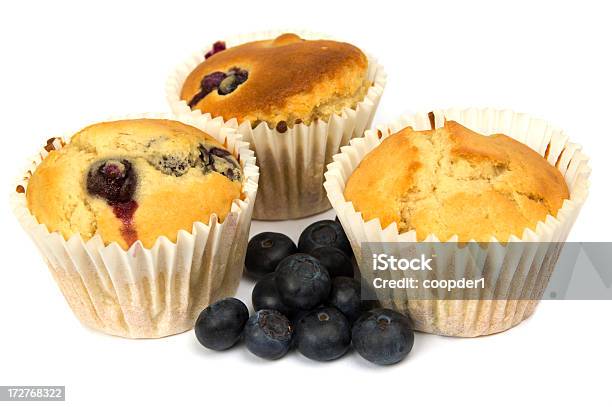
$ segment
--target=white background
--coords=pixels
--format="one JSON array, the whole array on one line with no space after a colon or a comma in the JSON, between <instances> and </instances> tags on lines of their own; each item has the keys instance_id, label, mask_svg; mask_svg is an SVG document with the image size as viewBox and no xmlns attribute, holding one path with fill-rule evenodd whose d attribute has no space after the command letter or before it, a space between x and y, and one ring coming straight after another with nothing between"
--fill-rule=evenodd
<instances>
[{"instance_id":1,"label":"white background","mask_svg":"<svg viewBox=\"0 0 612 407\"><path fill-rule=\"evenodd\" d=\"M105 1L95 5L58 2L3 2L0 11L0 114L2 118L2 189L7 197L14 176L45 139L110 115L149 111L167 111L163 88L169 71L196 49L229 35L266 29L294 27L326 32L351 42L378 56L390 78L375 121L388 120L403 112L455 106L506 107L538 115L566 129L592 159L592 190L570 238L577 241L609 240L610 177L612 173L609 117L612 67L610 59L611 15L604 2L581 1L572 7L556 2L426 2L242 1L135 3ZM531 319L505 333L479 339L456 339L417 334L413 353L399 365L382 369L365 362L353 353L333 363L314 363L294 353L274 363L256 359L242 346L219 354L200 348L191 332L160 340L127 340L102 335L81 326L73 316L33 246L10 213L6 199L1 199L0 340L0 385L67 385L68 404L77 406L110 405L313 405L388 404L397 405L612 405L609 370L612 363L612 302L545 301ZM308 221L266 223L254 222L252 231L277 230L296 238ZM244 282L238 295L250 304L250 283Z\"/></svg>"}]
</instances>

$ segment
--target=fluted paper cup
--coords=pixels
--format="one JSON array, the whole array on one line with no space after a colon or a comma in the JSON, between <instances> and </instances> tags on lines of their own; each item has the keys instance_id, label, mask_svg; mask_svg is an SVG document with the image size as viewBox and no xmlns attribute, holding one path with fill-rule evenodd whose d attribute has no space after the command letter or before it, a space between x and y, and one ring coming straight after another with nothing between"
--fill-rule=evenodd
<instances>
[{"instance_id":1,"label":"fluted paper cup","mask_svg":"<svg viewBox=\"0 0 612 407\"><path fill-rule=\"evenodd\" d=\"M332 115L328 121L318 120L309 125L298 124L282 133L262 122L253 129L250 121L239 122L234 118L230 118L224 123L237 129L255 152L261 175L253 218L265 220L295 219L319 213L331 208L323 186L325 168L335 154L354 137L360 137L371 124L386 83L386 75L382 66L372 56L367 55L369 64L367 76L371 84L364 99L354 109L346 108L339 114ZM211 117L210 113L192 110L180 96L185 79L204 60L204 56L209 47L206 47L178 66L168 79L166 86L167 99L172 111L178 114ZM291 32L307 39L331 39L325 35L299 30L277 30L244 35L225 40L228 48L248 42L274 38L283 33Z\"/></svg>"},{"instance_id":2,"label":"fluted paper cup","mask_svg":"<svg viewBox=\"0 0 612 407\"><path fill-rule=\"evenodd\" d=\"M564 176L570 195L554 217L549 215L533 229L526 228L520 236L511 236L507 242L499 242L493 238L486 246L474 243L449 255L447 251L436 251L437 244L431 245L435 268L435 278L458 279L478 273L489 278L493 285L475 297L465 298L460 296L448 299L427 299L418 292L402 288L389 288L377 292L383 305L410 315L418 330L442 335L469 337L491 334L509 329L529 317L534 311L545 290L564 242L588 194L590 170L587 157L581 151L581 147L569 141L564 131L540 119L508 110L470 108L440 110L434 111L435 127L442 127L445 120L453 120L483 135L499 133L505 134L527 145L541 155ZM344 199L344 189L349 178L364 157L390 135L409 126L417 130L431 129L430 119L426 113L402 116L393 122L367 131L363 138L354 139L335 156L325 175L325 186L330 201L349 238L365 281L371 283L374 277L369 258L364 258L365 243L417 243L415 230L399 233L397 224L393 223L383 229L378 218L366 222L350 201ZM474 268L474 259L486 260L481 268ZM440 242L436 235L430 235L424 242ZM404 246L388 245L391 251ZM450 242L459 242L455 235ZM403 253L391 253L401 258Z\"/></svg>"},{"instance_id":3,"label":"fluted paper cup","mask_svg":"<svg viewBox=\"0 0 612 407\"><path fill-rule=\"evenodd\" d=\"M199 312L211 302L234 294L241 278L253 207L258 185L258 171L253 153L235 130L224 126L220 120L172 115L142 114L108 120L145 118L177 120L201 129L223 144L238 157L244 170L242 198L232 201L231 210L222 223L214 213L209 219L194 223L191 231L180 230L175 244L165 237L159 237L151 248L145 248L139 240L126 251L116 243L105 245L100 236L96 235L86 242L78 233L66 240L60 233L48 230L44 224L40 224L28 209L25 196L29 178L51 149L60 149L69 141L70 133L66 139L54 138L32 158L31 163L17 182L10 199L14 212L22 226L38 247L61 291L75 314L84 325L109 334L132 338L157 338L182 332L192 328Z\"/></svg>"}]
</instances>

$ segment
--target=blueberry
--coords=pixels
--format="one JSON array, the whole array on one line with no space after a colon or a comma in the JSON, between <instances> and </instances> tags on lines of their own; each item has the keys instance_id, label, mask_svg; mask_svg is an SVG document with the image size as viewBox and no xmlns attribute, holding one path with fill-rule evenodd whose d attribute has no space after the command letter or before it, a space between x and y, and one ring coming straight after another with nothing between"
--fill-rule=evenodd
<instances>
[{"instance_id":1,"label":"blueberry","mask_svg":"<svg viewBox=\"0 0 612 407\"><path fill-rule=\"evenodd\" d=\"M297 253L286 258L279 263L276 269L275 282L281 298L284 303L292 308L305 309L312 309L327 299L331 288L331 280L328 272L320 263L317 259L309 255L301 253Z\"/></svg>"},{"instance_id":2,"label":"blueberry","mask_svg":"<svg viewBox=\"0 0 612 407\"><path fill-rule=\"evenodd\" d=\"M327 361L337 359L346 353L349 348L351 341L350 323L341 312L334 308L329 307L314 310L307 314L299 321L296 327L296 339L298 350L305 356L311 359L319 361Z\"/></svg>"},{"instance_id":3,"label":"blueberry","mask_svg":"<svg viewBox=\"0 0 612 407\"><path fill-rule=\"evenodd\" d=\"M345 252L348 256L352 256L352 251L349 241L340 224L332 220L321 220L310 225L303 231L299 238L298 247L299 251L305 253L312 253L313 250L319 247L328 246L337 248Z\"/></svg>"},{"instance_id":4,"label":"blueberry","mask_svg":"<svg viewBox=\"0 0 612 407\"><path fill-rule=\"evenodd\" d=\"M360 316L363 309L361 299L361 287L358 281L348 277L338 277L332 280L332 288L328 302L331 305L335 307L343 313L350 322L355 321Z\"/></svg>"},{"instance_id":5,"label":"blueberry","mask_svg":"<svg viewBox=\"0 0 612 407\"><path fill-rule=\"evenodd\" d=\"M233 75L229 75L221 82L218 88L218 94L221 95L226 95L234 91L238 86L238 84L235 76Z\"/></svg>"},{"instance_id":6,"label":"blueberry","mask_svg":"<svg viewBox=\"0 0 612 407\"><path fill-rule=\"evenodd\" d=\"M223 80L228 76L225 72L216 71L204 76L201 82L201 90L207 94L211 92L218 87Z\"/></svg>"},{"instance_id":7,"label":"blueberry","mask_svg":"<svg viewBox=\"0 0 612 407\"><path fill-rule=\"evenodd\" d=\"M226 46L225 42L221 41L218 41L213 44L213 48L205 54L205 59L207 59L213 55L220 52L225 50Z\"/></svg>"},{"instance_id":8,"label":"blueberry","mask_svg":"<svg viewBox=\"0 0 612 407\"><path fill-rule=\"evenodd\" d=\"M233 67L235 68L230 69L229 74L233 74L236 78L239 83L240 84L244 83L248 78L248 71L237 67Z\"/></svg>"},{"instance_id":9,"label":"blueberry","mask_svg":"<svg viewBox=\"0 0 612 407\"><path fill-rule=\"evenodd\" d=\"M367 311L372 310L377 308L381 308L381 305L377 298L374 287L370 284L362 279L361 279L360 283L361 287L361 299L362 311Z\"/></svg>"},{"instance_id":10,"label":"blueberry","mask_svg":"<svg viewBox=\"0 0 612 407\"><path fill-rule=\"evenodd\" d=\"M332 278L341 276L350 277L354 277L354 272L352 259L343 251L334 247L328 246L320 246L312 250L311 255L319 260L323 266L327 269Z\"/></svg>"},{"instance_id":11,"label":"blueberry","mask_svg":"<svg viewBox=\"0 0 612 407\"><path fill-rule=\"evenodd\" d=\"M288 351L292 343L293 329L288 319L282 314L275 310L267 310L263 309L258 311L248 319L244 331L245 344L250 352L262 358L273 360L278 359L285 355Z\"/></svg>"},{"instance_id":12,"label":"blueberry","mask_svg":"<svg viewBox=\"0 0 612 407\"><path fill-rule=\"evenodd\" d=\"M210 154L211 154L217 157L223 158L226 157L231 156L230 152L221 148L215 147L213 147L209 149Z\"/></svg>"},{"instance_id":13,"label":"blueberry","mask_svg":"<svg viewBox=\"0 0 612 407\"><path fill-rule=\"evenodd\" d=\"M265 232L252 237L248 244L245 261L246 270L251 275L255 277L261 277L267 274L274 272L279 262L288 256L297 252L297 248L294 242L287 236L281 233Z\"/></svg>"},{"instance_id":14,"label":"blueberry","mask_svg":"<svg viewBox=\"0 0 612 407\"><path fill-rule=\"evenodd\" d=\"M305 310L300 309L296 309L291 313L291 317L290 319L294 327L297 327L298 324L301 319L308 314L313 311L313 309ZM324 305L320 305L316 307L315 306L314 310L320 309L324 307Z\"/></svg>"},{"instance_id":15,"label":"blueberry","mask_svg":"<svg viewBox=\"0 0 612 407\"><path fill-rule=\"evenodd\" d=\"M226 78L227 74L223 72L217 71L209 74L203 77L200 84L200 90L192 99L188 104L192 108L207 95L216 89L217 89L221 82Z\"/></svg>"},{"instance_id":16,"label":"blueberry","mask_svg":"<svg viewBox=\"0 0 612 407\"><path fill-rule=\"evenodd\" d=\"M192 108L210 93L216 89L219 95L226 95L232 92L240 85L248 79L248 71L237 67L234 67L226 72L216 71L204 76L200 84L200 91L189 101L188 105Z\"/></svg>"},{"instance_id":17,"label":"blueberry","mask_svg":"<svg viewBox=\"0 0 612 407\"><path fill-rule=\"evenodd\" d=\"M198 165L200 165L205 173L212 171L216 172L226 177L232 181L242 181L242 173L240 165L233 155L227 151L217 147L208 147L201 143L198 148L200 152Z\"/></svg>"},{"instance_id":18,"label":"blueberry","mask_svg":"<svg viewBox=\"0 0 612 407\"><path fill-rule=\"evenodd\" d=\"M87 190L90 194L101 197L110 203L125 203L131 201L136 190L137 182L135 171L133 169L131 162L125 159L109 159L94 163L90 168L87 175Z\"/></svg>"},{"instance_id":19,"label":"blueberry","mask_svg":"<svg viewBox=\"0 0 612 407\"><path fill-rule=\"evenodd\" d=\"M215 350L224 350L232 347L240 338L244 327L249 317L248 309L243 302L235 298L226 298L209 306L202 311L197 319L195 326L195 331L196 337L201 344L207 348Z\"/></svg>"},{"instance_id":20,"label":"blueberry","mask_svg":"<svg viewBox=\"0 0 612 407\"><path fill-rule=\"evenodd\" d=\"M248 78L248 72L239 68L232 68L227 75L219 85L218 88L218 95L226 95L233 92L238 86L245 82Z\"/></svg>"},{"instance_id":21,"label":"blueberry","mask_svg":"<svg viewBox=\"0 0 612 407\"><path fill-rule=\"evenodd\" d=\"M338 217L339 216L335 216L334 220L337 224L342 230L345 236L346 236L346 233L344 231L344 229ZM350 256L349 257L353 258L354 256L354 254L352 250L352 247L350 247L350 242L349 240L349 245L348 250L349 248L349 253L346 253ZM348 236L347 239L348 241Z\"/></svg>"},{"instance_id":22,"label":"blueberry","mask_svg":"<svg viewBox=\"0 0 612 407\"><path fill-rule=\"evenodd\" d=\"M352 329L353 345L354 349L364 358L373 363L381 365L388 365L396 363L404 359L411 350L414 342L414 334L412 328L412 324L409 318L392 310L379 308L365 313L355 322Z\"/></svg>"},{"instance_id":23,"label":"blueberry","mask_svg":"<svg viewBox=\"0 0 612 407\"><path fill-rule=\"evenodd\" d=\"M283 303L276 287L275 278L275 274L267 274L258 281L252 292L252 302L254 310L257 311L263 309L271 309L276 310L285 315L289 315L292 314L292 310Z\"/></svg>"}]
</instances>

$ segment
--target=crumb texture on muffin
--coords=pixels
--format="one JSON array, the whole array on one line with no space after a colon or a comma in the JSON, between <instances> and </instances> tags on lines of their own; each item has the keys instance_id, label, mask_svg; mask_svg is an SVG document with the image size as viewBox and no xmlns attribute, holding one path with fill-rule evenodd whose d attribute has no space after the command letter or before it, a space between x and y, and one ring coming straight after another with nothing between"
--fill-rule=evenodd
<instances>
[{"instance_id":1,"label":"crumb texture on muffin","mask_svg":"<svg viewBox=\"0 0 612 407\"><path fill-rule=\"evenodd\" d=\"M366 156L348 180L344 195L367 221L378 217L383 228L396 221L400 232L415 230L419 241L434 233L441 241L446 241L456 234L461 242L471 241L488 242L492 236L501 241L507 241L511 235L521 237L525 228L533 228L548 215L555 215L569 195L567 186L561 173L536 152L525 145L505 135L499 134L484 136L470 130L453 121L446 121L444 128L417 132L408 127L390 136Z\"/></svg>"},{"instance_id":2,"label":"crumb texture on muffin","mask_svg":"<svg viewBox=\"0 0 612 407\"><path fill-rule=\"evenodd\" d=\"M222 222L230 210L232 201L241 197L243 171L236 158L212 137L196 128L176 121L156 119L135 119L94 124L75 134L67 145L59 150L51 151L36 169L28 183L26 191L27 205L32 214L51 231L59 232L67 239L79 232L85 241L98 233L106 244L116 242L125 249L139 239L147 249L152 247L158 237L163 235L175 243L179 229L191 232L194 221L208 223L210 216L216 214Z\"/></svg>"},{"instance_id":3,"label":"crumb texture on muffin","mask_svg":"<svg viewBox=\"0 0 612 407\"><path fill-rule=\"evenodd\" d=\"M366 56L356 47L347 43L325 40L305 40L294 34L284 34L274 39L245 43L213 54L191 72L183 85L181 96L191 107L226 119L237 118L240 123L249 119L254 126L263 120L273 127L291 126L301 122L308 124L317 119L327 120L333 113L339 113L345 108L352 108L365 98L369 84L367 78L368 61Z\"/></svg>"}]
</instances>

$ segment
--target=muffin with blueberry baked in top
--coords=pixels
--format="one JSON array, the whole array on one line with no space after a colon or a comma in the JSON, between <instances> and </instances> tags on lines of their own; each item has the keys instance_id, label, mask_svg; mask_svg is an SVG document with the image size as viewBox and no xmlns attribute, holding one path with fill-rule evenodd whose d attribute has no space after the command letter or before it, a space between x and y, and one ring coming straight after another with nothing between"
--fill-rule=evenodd
<instances>
[{"instance_id":1,"label":"muffin with blueberry baked in top","mask_svg":"<svg viewBox=\"0 0 612 407\"><path fill-rule=\"evenodd\" d=\"M182 88L181 97L191 108L210 113L213 117L220 116L227 120L235 118L240 122L249 121L253 127L265 121L270 127L282 130L299 123L309 124L319 119L327 120L331 114L340 112L345 108L352 108L364 98L370 83L367 76L368 60L363 52L351 44L327 40L305 40L294 34L286 33L273 39L251 42L226 49L217 42L208 57L187 76Z\"/></svg>"},{"instance_id":2,"label":"muffin with blueberry baked in top","mask_svg":"<svg viewBox=\"0 0 612 407\"><path fill-rule=\"evenodd\" d=\"M174 113L197 115L206 114L237 126L256 154L261 175L254 217L260 219L282 219L299 218L320 212L330 207L322 186L326 163L353 137L361 136L371 122L384 86L385 76L381 66L352 44L309 36L309 40L292 33L282 33L275 37L253 35L251 41L238 43L217 41L197 62L191 61L182 66L169 81L168 98Z\"/></svg>"},{"instance_id":3,"label":"muffin with blueberry baked in top","mask_svg":"<svg viewBox=\"0 0 612 407\"><path fill-rule=\"evenodd\" d=\"M193 121L193 126L175 120L142 118L98 123L81 130L64 144L51 140L15 192L16 214L41 251L62 292L76 315L87 326L118 336L148 338L165 336L191 329L199 312L211 302L235 293L241 277L257 183L257 171L252 154L232 129L216 127L205 121Z\"/></svg>"},{"instance_id":4,"label":"muffin with blueberry baked in top","mask_svg":"<svg viewBox=\"0 0 612 407\"><path fill-rule=\"evenodd\" d=\"M242 169L237 159L228 150L212 137L197 129L179 122L166 120L140 119L100 123L83 129L61 150L51 152L36 169L29 182L26 194L29 209L39 222L44 224L52 231L58 231L67 239L78 232L86 240L98 233L106 243L117 242L122 248L127 248L139 239L145 247L151 247L161 235L175 242L179 230L191 231L193 223L198 221L207 223L211 215L216 214L221 222L230 210L232 200L241 198Z\"/></svg>"}]
</instances>

